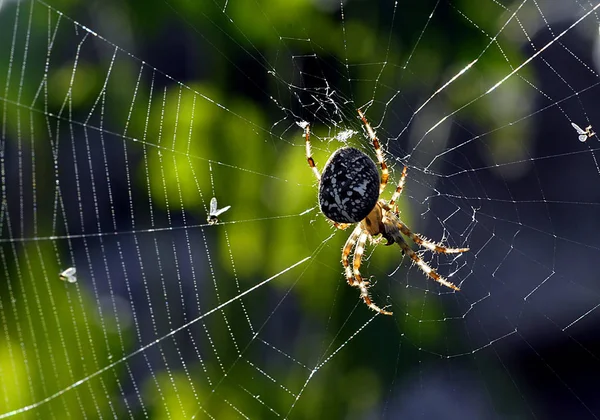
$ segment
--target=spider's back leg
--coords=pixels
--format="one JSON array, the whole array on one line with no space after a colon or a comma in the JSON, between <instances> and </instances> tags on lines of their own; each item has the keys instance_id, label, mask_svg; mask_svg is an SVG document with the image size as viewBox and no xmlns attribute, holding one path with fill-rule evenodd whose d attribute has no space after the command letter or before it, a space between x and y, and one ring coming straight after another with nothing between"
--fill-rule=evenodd
<instances>
[{"instance_id":1,"label":"spider's back leg","mask_svg":"<svg viewBox=\"0 0 600 420\"><path fill-rule=\"evenodd\" d=\"M368 238L369 234L361 229L360 234L357 241L353 259L353 270L354 282L351 286L357 287L360 291L360 295L366 305L375 311L385 315L392 315L393 313L380 308L371 299L368 290L369 282L363 280L359 270L361 265L362 258L366 242Z\"/></svg>"},{"instance_id":2,"label":"spider's back leg","mask_svg":"<svg viewBox=\"0 0 600 420\"><path fill-rule=\"evenodd\" d=\"M360 234L362 229L361 229L360 225L357 225L348 238L343 248L342 253L342 262L345 272L346 278L350 286L354 286L355 280L352 269L349 262L349 257Z\"/></svg>"},{"instance_id":3,"label":"spider's back leg","mask_svg":"<svg viewBox=\"0 0 600 420\"><path fill-rule=\"evenodd\" d=\"M463 253L469 251L469 248L452 248L443 246L441 243L436 243L429 240L425 238L418 234L412 232L408 227L398 220L396 223L400 231L405 235L411 238L414 242L420 246L429 250L436 253L451 254Z\"/></svg>"},{"instance_id":4,"label":"spider's back leg","mask_svg":"<svg viewBox=\"0 0 600 420\"><path fill-rule=\"evenodd\" d=\"M402 237L403 236L399 235L395 238L401 248L406 255L408 255L418 268L429 277L441 284L456 291L460 291L460 288L449 281L436 272L436 270L432 268L419 257L410 247Z\"/></svg>"}]
</instances>

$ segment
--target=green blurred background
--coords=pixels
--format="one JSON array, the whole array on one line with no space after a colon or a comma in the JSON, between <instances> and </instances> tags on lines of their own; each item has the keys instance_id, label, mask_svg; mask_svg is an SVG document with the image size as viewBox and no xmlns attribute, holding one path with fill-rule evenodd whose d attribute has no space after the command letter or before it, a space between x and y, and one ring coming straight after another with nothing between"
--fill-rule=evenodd
<instances>
[{"instance_id":1,"label":"green blurred background","mask_svg":"<svg viewBox=\"0 0 600 420\"><path fill-rule=\"evenodd\" d=\"M400 389L423 389L419 378L431 370L460 380L462 370L472 372L506 403L495 412L520 413L520 391L488 365L453 365L445 356L471 348L465 337L466 323L436 322L466 309L406 263L397 247L369 247L363 269L365 276L375 276L374 299L380 306L393 305L394 317L373 316L343 279L339 252L349 232L335 231L318 212L315 182L305 160L301 121L311 122L315 160L319 168L341 143L335 137L349 128L357 132L348 143L373 155L355 111L363 106L382 139L396 180L414 145L402 131L410 122L431 126L437 119L476 98L526 57L508 30L499 36L500 49L488 37L498 32L499 7L492 1L421 2L284 0L174 1L88 1L0 2L0 80L4 160L0 303L0 414L55 397L19 416L24 418L107 417L197 418L357 418L394 417ZM527 113L530 94L517 85L510 91L520 96L520 106L500 106L486 97L461 113L461 119L474 126L495 127ZM519 161L526 149L527 123L488 136L479 158L499 163ZM410 168L407 199L400 202L403 220L419 231L418 190L431 196L435 176ZM439 238L447 227L450 245L468 245L461 233L469 224L469 205L458 203L450 209L468 209L451 227L443 226L441 212L429 234ZM440 86L485 50L478 64L433 101L434 113L413 113ZM220 310L204 316L210 310L307 257L311 258ZM207 205L214 195L221 206L232 205L218 226L206 225ZM77 267L78 283L61 283L57 274L71 265ZM420 168L441 150L435 147L423 156L410 156ZM449 392L458 400L471 398L459 382ZM441 259L441 270L447 273L461 266Z\"/></svg>"}]
</instances>

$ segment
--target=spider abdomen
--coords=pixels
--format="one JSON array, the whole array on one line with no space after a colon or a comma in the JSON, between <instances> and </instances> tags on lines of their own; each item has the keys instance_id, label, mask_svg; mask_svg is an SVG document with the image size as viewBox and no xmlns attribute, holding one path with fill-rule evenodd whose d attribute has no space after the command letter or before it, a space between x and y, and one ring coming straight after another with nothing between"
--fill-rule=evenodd
<instances>
[{"instance_id":1,"label":"spider abdomen","mask_svg":"<svg viewBox=\"0 0 600 420\"><path fill-rule=\"evenodd\" d=\"M340 223L355 223L364 219L376 205L379 197L380 176L376 166L372 159L359 150L351 147L343 147L333 153L326 164L321 177L319 188L319 203L322 213L331 220Z\"/></svg>"}]
</instances>

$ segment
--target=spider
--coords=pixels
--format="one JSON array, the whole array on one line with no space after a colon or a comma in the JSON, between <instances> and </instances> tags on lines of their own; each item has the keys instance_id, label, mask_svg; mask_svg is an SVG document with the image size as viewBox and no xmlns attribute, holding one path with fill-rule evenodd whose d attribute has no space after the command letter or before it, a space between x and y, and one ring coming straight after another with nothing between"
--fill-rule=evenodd
<instances>
[{"instance_id":1,"label":"spider","mask_svg":"<svg viewBox=\"0 0 600 420\"><path fill-rule=\"evenodd\" d=\"M389 201L380 198L388 182L389 172L379 140L361 110L357 111L372 142L381 171L381 177L374 161L361 151L352 147L343 147L335 151L328 159L321 175L312 156L310 138L310 127L308 123L304 124L306 144L306 159L319 183L318 199L321 212L338 228L344 230L353 224L357 224L342 249L342 262L348 284L360 290L360 296L368 307L384 315L392 315L392 312L380 308L372 300L369 294L370 282L364 280L359 271L367 239L375 243L384 238L388 241L385 245L399 244L403 254L408 255L417 267L432 279L449 288L459 291L458 287L440 275L419 257L406 242L402 235L409 237L418 245L434 253L453 254L466 252L470 248L450 248L428 240L420 234L414 233L401 221L396 202L400 196L406 180L407 168L404 167L395 191ZM349 257L354 248L352 267L349 262Z\"/></svg>"}]
</instances>

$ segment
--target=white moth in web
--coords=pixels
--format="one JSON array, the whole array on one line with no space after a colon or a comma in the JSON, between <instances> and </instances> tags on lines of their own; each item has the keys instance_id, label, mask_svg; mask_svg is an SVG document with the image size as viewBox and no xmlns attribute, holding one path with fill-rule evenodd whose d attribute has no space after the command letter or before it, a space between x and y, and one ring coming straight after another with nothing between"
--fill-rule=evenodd
<instances>
[{"instance_id":1,"label":"white moth in web","mask_svg":"<svg viewBox=\"0 0 600 420\"><path fill-rule=\"evenodd\" d=\"M590 138L596 134L592 131L592 127L591 125L587 126L584 131L580 126L572 122L571 123L571 124L578 134L578 137L579 141L584 142L589 138Z\"/></svg>"},{"instance_id":2,"label":"white moth in web","mask_svg":"<svg viewBox=\"0 0 600 420\"><path fill-rule=\"evenodd\" d=\"M59 274L59 278L64 281L66 281L70 283L74 283L77 281L76 274L76 270L74 267L70 267L65 270Z\"/></svg>"},{"instance_id":3,"label":"white moth in web","mask_svg":"<svg viewBox=\"0 0 600 420\"><path fill-rule=\"evenodd\" d=\"M214 196L211 200L210 205L209 214L207 218L207 222L211 225L217 224L219 221L218 216L225 212L231 208L231 206L227 206L220 209L217 208L217 200Z\"/></svg>"}]
</instances>

